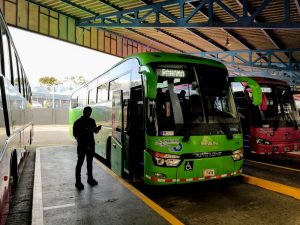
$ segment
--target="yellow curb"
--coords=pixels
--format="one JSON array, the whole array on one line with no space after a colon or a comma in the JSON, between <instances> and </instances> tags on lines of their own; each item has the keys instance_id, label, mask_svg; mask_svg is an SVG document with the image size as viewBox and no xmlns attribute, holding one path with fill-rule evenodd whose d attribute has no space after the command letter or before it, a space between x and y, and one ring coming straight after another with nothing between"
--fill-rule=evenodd
<instances>
[{"instance_id":1,"label":"yellow curb","mask_svg":"<svg viewBox=\"0 0 300 225\"><path fill-rule=\"evenodd\" d=\"M300 200L300 189L298 188L293 187L270 181L255 177L243 174L242 173L242 177L244 182L270 190L276 192L289 196L293 197L299 200Z\"/></svg>"},{"instance_id":2,"label":"yellow curb","mask_svg":"<svg viewBox=\"0 0 300 225\"><path fill-rule=\"evenodd\" d=\"M256 161L252 160L248 160L247 158L246 162L247 161L258 164L265 165L277 168L284 169L297 172L300 172L300 170L298 169L291 168L282 166L275 165L267 163Z\"/></svg>"},{"instance_id":3,"label":"yellow curb","mask_svg":"<svg viewBox=\"0 0 300 225\"><path fill-rule=\"evenodd\" d=\"M161 216L165 219L171 224L178 225L184 225L184 223L183 223L171 214L154 202L127 182L114 173L114 172L98 161L96 159L95 162L99 165L108 173L117 180L124 186L151 208Z\"/></svg>"}]
</instances>

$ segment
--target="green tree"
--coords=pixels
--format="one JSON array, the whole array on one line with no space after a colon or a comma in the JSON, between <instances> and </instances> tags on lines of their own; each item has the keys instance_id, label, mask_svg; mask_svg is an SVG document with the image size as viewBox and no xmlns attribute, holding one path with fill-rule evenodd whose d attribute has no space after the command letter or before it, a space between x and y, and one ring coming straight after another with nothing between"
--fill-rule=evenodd
<instances>
[{"instance_id":1,"label":"green tree","mask_svg":"<svg viewBox=\"0 0 300 225\"><path fill-rule=\"evenodd\" d=\"M49 92L50 92L50 88L51 86L61 84L61 83L57 78L49 76L44 76L46 77L42 77L39 79L39 83L44 86L46 86Z\"/></svg>"},{"instance_id":2,"label":"green tree","mask_svg":"<svg viewBox=\"0 0 300 225\"><path fill-rule=\"evenodd\" d=\"M78 87L87 83L87 80L82 76L69 76L64 78L64 82L69 82L69 88L70 90L74 88Z\"/></svg>"},{"instance_id":3,"label":"green tree","mask_svg":"<svg viewBox=\"0 0 300 225\"><path fill-rule=\"evenodd\" d=\"M50 95L50 88L52 85L53 89L53 102L52 104L54 109L54 93L55 89L54 86L57 85L61 84L61 83L57 78L49 76L44 76L46 77L42 77L39 79L39 83L43 86L46 86L49 92ZM46 104L47 106L45 107L49 107L50 105L50 96L48 101L46 98Z\"/></svg>"}]
</instances>

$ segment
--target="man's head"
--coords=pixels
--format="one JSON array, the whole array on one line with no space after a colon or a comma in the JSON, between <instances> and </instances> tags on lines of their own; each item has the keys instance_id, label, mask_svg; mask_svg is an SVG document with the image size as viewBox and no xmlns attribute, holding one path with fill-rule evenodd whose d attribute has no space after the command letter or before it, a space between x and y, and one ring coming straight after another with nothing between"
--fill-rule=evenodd
<instances>
[{"instance_id":1,"label":"man's head","mask_svg":"<svg viewBox=\"0 0 300 225\"><path fill-rule=\"evenodd\" d=\"M88 106L84 108L83 112L83 116L88 117L90 117L92 112L92 108L89 106Z\"/></svg>"}]
</instances>

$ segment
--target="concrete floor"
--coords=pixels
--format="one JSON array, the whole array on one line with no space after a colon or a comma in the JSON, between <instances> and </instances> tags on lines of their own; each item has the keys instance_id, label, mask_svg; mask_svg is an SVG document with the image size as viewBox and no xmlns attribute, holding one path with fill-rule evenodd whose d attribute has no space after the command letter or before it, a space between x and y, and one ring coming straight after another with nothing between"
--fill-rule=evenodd
<instances>
[{"instance_id":1,"label":"concrete floor","mask_svg":"<svg viewBox=\"0 0 300 225\"><path fill-rule=\"evenodd\" d=\"M46 163L41 166L41 171L44 196L43 201L45 224L103 224L102 222L109 224L163 224L168 223L155 213L149 211L149 207L144 205L140 207L140 200L135 201L135 197L128 199L128 191L116 181L113 185L108 185L113 178L95 165L95 178L99 181L99 185L95 187L89 187L85 182L85 190L78 193L74 187L74 169L76 161L75 146L76 142L68 135L68 126L41 126L36 128L34 147L42 147L41 158ZM147 188L143 186L138 186L146 195L185 224L228 225L300 225L300 201L291 197L274 192L242 182L240 178L212 181L189 185L180 185L176 186ZM255 176L298 187L299 183L299 171L280 173L283 170L254 165L250 163L245 163L245 172ZM112 217L108 216L109 209L116 213ZM60 152L52 146L64 146ZM43 174L51 176L43 182ZM119 219L125 214L131 215L123 220ZM135 206L139 207L141 211L131 210ZM108 188L108 193L104 195L104 188ZM85 170L83 166L82 175L85 176ZM7 223L11 224L26 224L30 223ZM286 161L284 167L291 164ZM47 150L52 153L48 157ZM25 216L20 212L19 217ZM63 163L56 162L63 159ZM57 161L52 161L48 159L56 159ZM22 200L16 201L22 204ZM145 210L146 214L140 213ZM18 216L17 211L13 213ZM55 191L57 187L60 191ZM57 168L59 172L55 172Z\"/></svg>"},{"instance_id":2,"label":"concrete floor","mask_svg":"<svg viewBox=\"0 0 300 225\"><path fill-rule=\"evenodd\" d=\"M44 224L55 225L68 224L72 225L77 224L101 224L105 225L118 224L122 225L145 224L154 224L158 225L163 224L170 224L156 213L116 180L101 168L94 163L94 177L100 183L96 186L91 186L86 183L86 166L84 165L82 169L82 180L85 186L84 190L78 191L74 186L75 181L74 174L74 170L77 158L76 150L76 146L61 146L57 147L44 147L36 149L40 152L42 194L42 198L43 216ZM34 208L32 210L40 210Z\"/></svg>"}]
</instances>

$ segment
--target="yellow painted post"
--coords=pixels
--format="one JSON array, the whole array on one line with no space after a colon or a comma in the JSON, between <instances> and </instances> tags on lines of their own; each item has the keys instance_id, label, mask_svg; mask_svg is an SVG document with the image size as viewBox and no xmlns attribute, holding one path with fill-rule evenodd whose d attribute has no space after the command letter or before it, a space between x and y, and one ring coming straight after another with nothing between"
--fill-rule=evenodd
<instances>
[{"instance_id":1,"label":"yellow painted post","mask_svg":"<svg viewBox=\"0 0 300 225\"><path fill-rule=\"evenodd\" d=\"M45 8L41 7L40 7L39 24L39 29L40 33L47 35L49 34L49 10Z\"/></svg>"},{"instance_id":2,"label":"yellow painted post","mask_svg":"<svg viewBox=\"0 0 300 225\"><path fill-rule=\"evenodd\" d=\"M91 28L91 48L96 49L98 48L98 44L97 35L98 33L96 28Z\"/></svg>"},{"instance_id":3,"label":"yellow painted post","mask_svg":"<svg viewBox=\"0 0 300 225\"><path fill-rule=\"evenodd\" d=\"M29 28L28 26L29 30L30 30L38 32L38 13L39 7L37 5L30 3L29 4Z\"/></svg>"},{"instance_id":4,"label":"yellow painted post","mask_svg":"<svg viewBox=\"0 0 300 225\"><path fill-rule=\"evenodd\" d=\"M103 51L104 51L104 31L102 30L98 30L98 50Z\"/></svg>"},{"instance_id":5,"label":"yellow painted post","mask_svg":"<svg viewBox=\"0 0 300 225\"><path fill-rule=\"evenodd\" d=\"M67 17L65 15L59 14L59 39L66 40L67 40Z\"/></svg>"},{"instance_id":6,"label":"yellow painted post","mask_svg":"<svg viewBox=\"0 0 300 225\"><path fill-rule=\"evenodd\" d=\"M49 35L53 37L58 38L58 13L51 11L50 10L49 30Z\"/></svg>"},{"instance_id":7,"label":"yellow painted post","mask_svg":"<svg viewBox=\"0 0 300 225\"><path fill-rule=\"evenodd\" d=\"M75 43L76 42L75 38L76 40L75 36L76 38L75 31L75 19L71 18L68 18L67 27L68 25L68 35L67 33L68 37L68 41L73 42L71 43Z\"/></svg>"},{"instance_id":8,"label":"yellow painted post","mask_svg":"<svg viewBox=\"0 0 300 225\"><path fill-rule=\"evenodd\" d=\"M28 29L28 2L25 0L18 0L18 6L17 11L18 15L17 16L18 20L17 22L17 26Z\"/></svg>"},{"instance_id":9,"label":"yellow painted post","mask_svg":"<svg viewBox=\"0 0 300 225\"><path fill-rule=\"evenodd\" d=\"M9 25L16 25L17 23L17 11L16 2L14 1L5 1L4 4L5 20Z\"/></svg>"}]
</instances>

